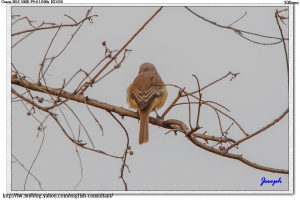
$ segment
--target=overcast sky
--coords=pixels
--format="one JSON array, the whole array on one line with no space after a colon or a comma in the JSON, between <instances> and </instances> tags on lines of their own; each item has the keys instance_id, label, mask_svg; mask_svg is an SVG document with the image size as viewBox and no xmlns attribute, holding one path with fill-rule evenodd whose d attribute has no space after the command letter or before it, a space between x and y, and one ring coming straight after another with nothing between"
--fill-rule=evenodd
<instances>
[{"instance_id":1,"label":"overcast sky","mask_svg":"<svg viewBox=\"0 0 300 200\"><path fill-rule=\"evenodd\" d=\"M287 75L283 44L269 45L259 45L244 39L231 30L220 28L200 19L182 6L176 7L164 7L156 16L127 47L132 50L121 67L87 90L85 94L90 98L117 106L127 108L125 91L136 76L140 65L146 61L154 64L165 83L176 85L190 92L197 90L197 84L192 74L197 76L202 87L230 72L241 73L231 81L229 77L203 91L203 100L217 102L230 110L229 114L250 134L260 129L281 115L289 106ZM124 169L124 177L130 191L266 191L270 190L285 191L289 189L289 176L254 169L239 161L223 157L204 150L194 145L180 132L176 137L173 132L166 135L167 129L149 125L149 143L142 145L138 145L138 120L127 117L123 119L116 114L129 133L130 145L134 154L126 157L130 172ZM137 30L151 17L158 7L93 7L91 14L97 15L91 24L86 21L64 52L51 65L46 76L47 85L54 88L60 88L64 79L69 80L80 68L88 72L103 58L104 50L101 44L104 40L112 51L120 49ZM69 141L51 117L45 123L46 128L44 141L40 152L30 172L41 182L43 190L73 190L80 179L80 164L74 144ZM287 115L278 123L262 133L241 144L238 149L232 149L230 153L243 154L244 158L263 166L289 170L289 135ZM284 7L199 7L189 7L202 16L221 25L227 26L246 14L241 20L233 24L234 28L267 36L281 37L274 15L275 11ZM68 105L75 111L87 129L96 149L121 157L126 146L126 135L120 126L106 111L90 107L104 129L104 136L85 105L69 101ZM82 163L83 177L76 190L125 190L120 176L121 160L102 155L79 148L79 152ZM40 124L31 116L26 116L27 110L21 102L13 102L12 107L12 147L11 152L28 170L35 159L43 138L43 133L38 134L37 128ZM34 33L14 47L12 51L12 62L17 69L35 82L38 78L39 66L56 31L52 29ZM58 24L73 23L65 14L77 21L83 19L89 7L12 7L12 15L27 16L37 26L43 22L52 22ZM208 135L220 136L220 130L217 116L213 110L202 106L199 133L207 131ZM77 27L60 29L46 57L56 56L66 44ZM11 190L23 190L27 173L18 162L13 162L11 167L12 179ZM182 105L172 109L164 119L178 119L188 124L188 106ZM65 105L61 107L77 137L79 123ZM178 94L178 89L168 85L169 95L165 105L158 113L162 114ZM245 136L234 124L230 129L228 137L238 140ZM31 28L27 21L23 20L12 26L12 33ZM38 183L33 177L29 175L25 190L40 190ZM244 34L247 38L262 43L271 43L279 40L258 37ZM281 178L282 184L260 186L263 177L274 180ZM72 92L84 75L80 74L66 87L66 91ZM56 109L60 121L71 136L72 134L60 111ZM34 116L42 121L48 115L36 109ZM232 121L221 116L224 131L231 125ZM81 127L81 138L91 148L91 144ZM195 125L197 106L192 106L192 121ZM289 39L288 26L282 25L284 36ZM12 84L15 90L22 94L25 90ZM49 96L34 92L34 96L44 97L49 100ZM13 44L25 35L12 37ZM113 68L112 63L104 72ZM283 16L289 16L284 11ZM44 106L51 105L44 102Z\"/></svg>"}]
</instances>

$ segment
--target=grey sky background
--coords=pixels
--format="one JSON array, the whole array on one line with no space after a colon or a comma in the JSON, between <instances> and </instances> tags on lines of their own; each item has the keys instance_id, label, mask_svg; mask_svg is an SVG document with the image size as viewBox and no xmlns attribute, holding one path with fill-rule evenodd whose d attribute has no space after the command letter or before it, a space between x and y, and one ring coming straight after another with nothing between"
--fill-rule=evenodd
<instances>
[{"instance_id":1,"label":"grey sky background","mask_svg":"<svg viewBox=\"0 0 300 200\"><path fill-rule=\"evenodd\" d=\"M232 31L217 27L200 19L183 7L165 7L128 46L132 51L120 68L87 90L84 94L91 98L117 106L128 108L125 91L137 74L140 65L146 61L155 65L165 83L174 84L191 91L197 90L197 84L192 74L198 77L202 87L230 72L240 73L232 82L229 77L203 91L203 99L217 102L225 106L230 110L229 115L236 119L246 132L250 134L268 124L283 113L288 106L288 90L286 66L283 45L258 45L243 39ZM130 171L124 170L124 177L130 191L139 190L161 191L166 190L192 190L207 191L243 190L247 191L260 190L288 190L289 179L287 175L270 173L252 168L236 160L225 158L196 147L180 133L176 136L172 133L165 135L168 130L149 125L150 140L146 145L138 145L138 121L127 117L123 119L116 115L128 131L133 155L126 158ZM51 65L46 76L48 87L60 88L64 79L69 80L80 68L88 72L103 58L104 52L102 41L106 41L108 47L112 50L121 48L128 40L159 7L93 7L91 14L97 14L92 24L85 22L65 51ZM80 165L74 144L69 141L54 121L50 118L45 122L46 127L44 143L31 171L41 183L43 190L73 190L80 179ZM288 115L272 127L240 145L238 149L232 149L231 153L242 154L247 159L260 165L282 169L288 169ZM268 36L281 37L274 15L275 11L284 7L244 7L191 7L192 10L206 18L225 26L231 24L247 12L246 16L232 26L235 28ZM124 131L106 111L89 107L104 128L104 137L85 105L69 101L68 105L76 112L88 131L96 148L117 156L122 156L126 145L126 137ZM120 176L121 160L94 153L79 148L83 169L83 178L76 190L125 190ZM42 133L37 137L39 123L32 117L26 115L27 111L21 102L14 102L12 106L12 153L28 170L36 156L43 137ZM18 70L36 82L41 61L56 30L35 32L12 49L12 62ZM79 21L83 19L89 7L13 7L11 12L38 21L33 24L38 25L42 22L73 23L64 13ZM206 131L210 135L220 136L218 120L214 110L202 106L199 133ZM48 58L59 53L77 28L61 28L48 53ZM23 190L27 173L16 161L12 166L12 190ZM164 119L178 119L188 124L188 106L174 107ZM69 110L63 105L63 111L72 127L74 134L78 134L78 122ZM169 95L165 105L159 112L161 114L176 97L178 89L168 86ZM12 26L12 33L31 28L25 19ZM245 136L234 124L229 131L229 137L238 140ZM37 181L29 175L25 190L40 190ZM282 184L260 186L262 176L268 179L282 179ZM80 73L65 90L72 92L84 76ZM258 42L271 43L277 40L244 35ZM67 133L72 134L59 110L55 110ZM223 131L230 127L231 121L221 116ZM48 115L36 109L35 117L42 121ZM192 124L195 124L197 106L192 106ZM91 146L82 128L80 138ZM288 28L283 25L284 37L288 37ZM38 93L33 94L48 100L49 96ZM14 84L12 87L19 92L25 91ZM12 37L12 44L19 40L21 36ZM111 64L104 72L111 70L115 64ZM44 106L51 105L44 102ZM122 53L117 60L122 58Z\"/></svg>"}]
</instances>

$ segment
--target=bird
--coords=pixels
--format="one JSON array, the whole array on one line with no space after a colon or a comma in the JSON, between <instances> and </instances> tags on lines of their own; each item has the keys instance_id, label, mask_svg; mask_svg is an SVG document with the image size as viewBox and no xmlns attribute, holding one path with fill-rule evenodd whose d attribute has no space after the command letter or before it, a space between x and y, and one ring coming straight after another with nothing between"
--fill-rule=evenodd
<instances>
[{"instance_id":1,"label":"bird","mask_svg":"<svg viewBox=\"0 0 300 200\"><path fill-rule=\"evenodd\" d=\"M133 81L129 86L127 90L127 95L126 100L129 105L129 107L137 110L139 114L140 119L139 142L140 145L149 141L149 128L148 128L150 112L155 111L163 106L168 96L168 92L164 82L163 82L154 65L150 63L143 63L139 69L139 73Z\"/></svg>"}]
</instances>

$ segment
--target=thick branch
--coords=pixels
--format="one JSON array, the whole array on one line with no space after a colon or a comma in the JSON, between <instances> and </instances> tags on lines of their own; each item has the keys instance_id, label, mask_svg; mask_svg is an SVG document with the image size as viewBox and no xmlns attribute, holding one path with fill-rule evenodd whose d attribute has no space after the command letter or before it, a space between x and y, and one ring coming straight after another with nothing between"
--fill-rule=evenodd
<instances>
[{"instance_id":1,"label":"thick branch","mask_svg":"<svg viewBox=\"0 0 300 200\"><path fill-rule=\"evenodd\" d=\"M119 114L121 116L130 116L128 117L139 119L139 116L137 112L134 112L121 107L114 106L109 104L103 103L96 100L90 99L79 94L74 94L58 89L51 88L34 84L27 81L23 78L16 78L16 76L11 76L11 83L32 90L44 93L49 93L53 95L58 95L63 98L67 98L81 103L86 104L112 112ZM199 142L196 138L197 137L201 138L205 140L210 140L211 138L215 141L214 137L206 137L204 134L197 134L193 133L192 137L188 137L192 143L201 148L210 152L226 157L234 159L239 160L245 164L260 170L272 172L277 173L287 174L290 172L287 170L277 169L273 168L265 167L249 161L244 158L240 155L232 154L209 146L203 143ZM164 121L165 120L150 117L148 122L154 125L162 127L169 129L174 129L178 130L186 135L191 131L186 125L185 123L179 120L171 119ZM229 141L229 138L226 139Z\"/></svg>"},{"instance_id":2,"label":"thick branch","mask_svg":"<svg viewBox=\"0 0 300 200\"><path fill-rule=\"evenodd\" d=\"M17 78L13 75L11 78L11 83L28 89L48 94L50 94L58 96L85 104L99 108L103 109L107 111L116 113L120 115L121 116L128 116L134 118L139 119L139 116L137 112L134 112L124 108L115 106L95 100L89 98L79 94L75 94L64 91L58 88L53 88L42 86L29 82L23 78ZM161 126L165 128L171 128L169 123L164 122L163 124L163 120L158 120L155 118L150 117L150 123Z\"/></svg>"}]
</instances>

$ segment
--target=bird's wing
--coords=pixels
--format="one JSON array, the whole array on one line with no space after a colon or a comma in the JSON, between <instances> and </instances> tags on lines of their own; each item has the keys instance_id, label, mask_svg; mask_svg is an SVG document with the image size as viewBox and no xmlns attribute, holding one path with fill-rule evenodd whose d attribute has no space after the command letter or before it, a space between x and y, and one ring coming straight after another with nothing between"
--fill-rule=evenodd
<instances>
[{"instance_id":1,"label":"bird's wing","mask_svg":"<svg viewBox=\"0 0 300 200\"><path fill-rule=\"evenodd\" d=\"M132 95L138 105L140 109L145 109L153 100L155 98L160 95L160 90L161 86L155 86L161 84L162 84L161 78L160 77L157 73L153 74L146 73L142 73L138 75L134 81L133 86L133 91Z\"/></svg>"}]
</instances>

